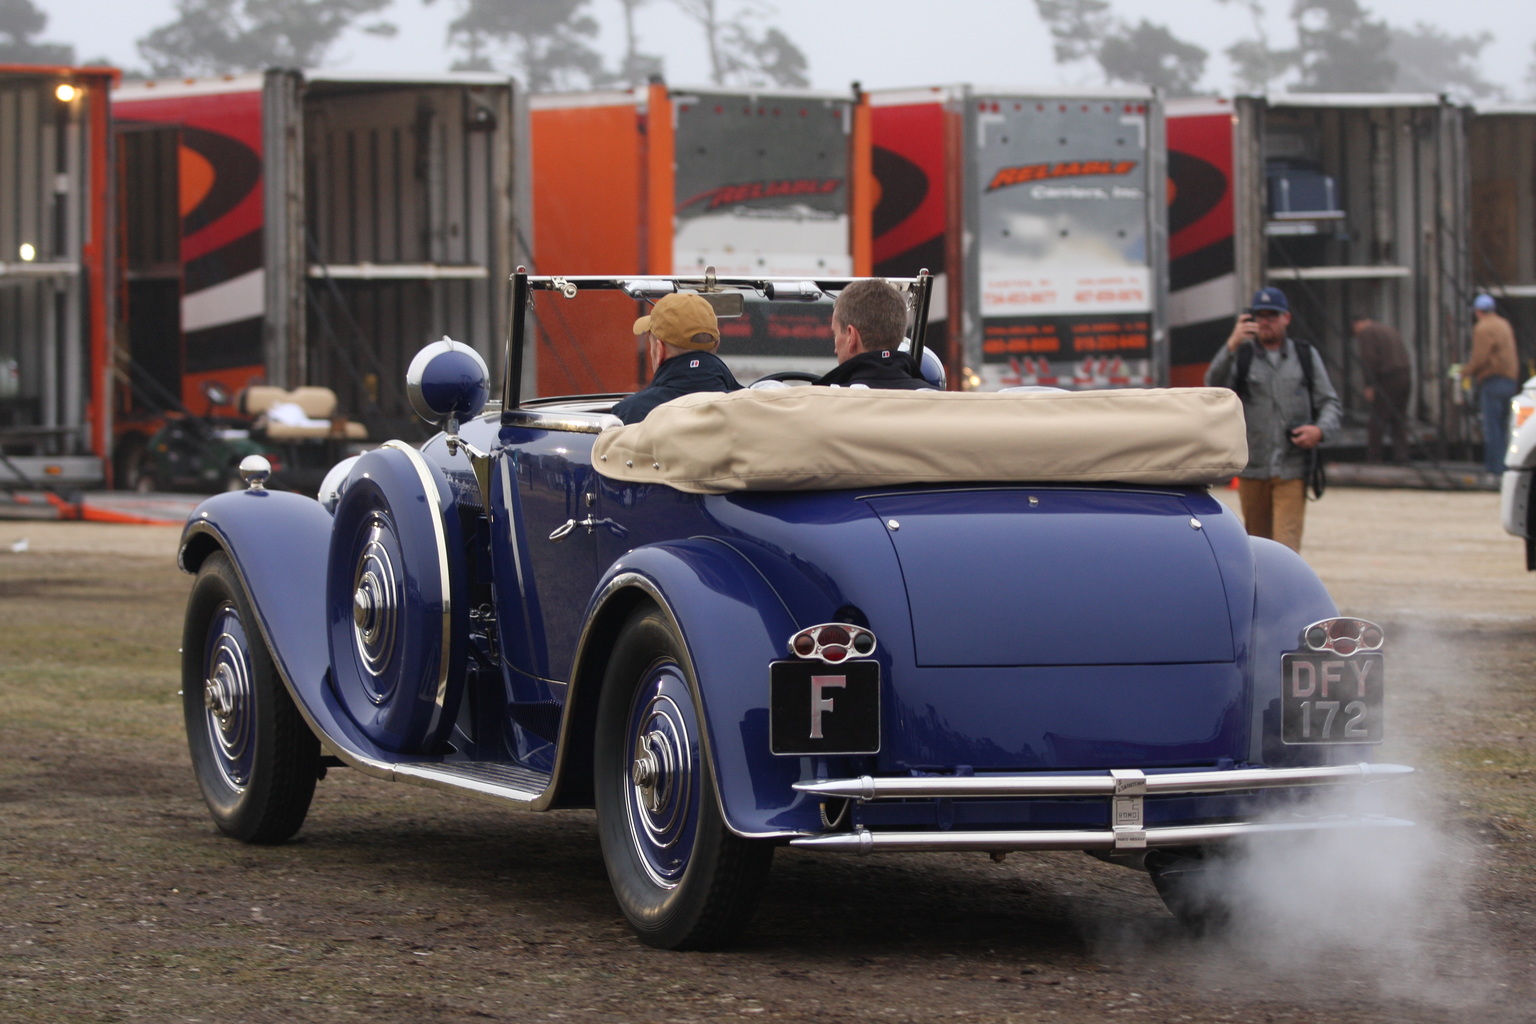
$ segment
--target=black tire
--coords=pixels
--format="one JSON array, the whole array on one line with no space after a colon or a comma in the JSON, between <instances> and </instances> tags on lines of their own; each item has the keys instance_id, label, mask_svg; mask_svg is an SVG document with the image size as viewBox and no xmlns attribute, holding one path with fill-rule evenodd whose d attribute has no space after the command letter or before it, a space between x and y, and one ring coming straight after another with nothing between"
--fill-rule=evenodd
<instances>
[{"instance_id":1,"label":"black tire","mask_svg":"<svg viewBox=\"0 0 1536 1024\"><path fill-rule=\"evenodd\" d=\"M1227 929L1233 921L1233 908L1230 895L1224 893L1219 877L1221 861L1219 855L1202 849L1181 849L1165 851L1154 851L1147 857L1147 869L1155 888L1167 908L1184 927L1198 935L1217 934Z\"/></svg>"},{"instance_id":2,"label":"black tire","mask_svg":"<svg viewBox=\"0 0 1536 1024\"><path fill-rule=\"evenodd\" d=\"M207 808L220 831L244 842L270 844L285 842L300 829L312 799L319 771L320 748L278 675L242 585L225 553L210 554L198 572L188 603L182 646L182 687L184 715L194 773Z\"/></svg>"},{"instance_id":3,"label":"black tire","mask_svg":"<svg viewBox=\"0 0 1536 1024\"><path fill-rule=\"evenodd\" d=\"M711 949L729 941L749 922L774 855L772 841L741 838L725 827L703 742L693 671L683 642L668 619L652 604L639 609L623 627L607 668L597 716L594 757L596 810L604 859L617 901L638 937L649 945L669 949Z\"/></svg>"}]
</instances>

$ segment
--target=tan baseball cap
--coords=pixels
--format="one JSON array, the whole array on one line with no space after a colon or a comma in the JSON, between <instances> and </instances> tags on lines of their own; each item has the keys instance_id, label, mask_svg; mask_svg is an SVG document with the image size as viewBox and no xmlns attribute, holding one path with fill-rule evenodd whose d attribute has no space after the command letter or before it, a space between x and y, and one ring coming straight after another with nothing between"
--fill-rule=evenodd
<instances>
[{"instance_id":1,"label":"tan baseball cap","mask_svg":"<svg viewBox=\"0 0 1536 1024\"><path fill-rule=\"evenodd\" d=\"M720 336L717 319L712 306L700 294L689 292L678 292L665 296L656 302L650 314L636 319L633 328L634 334L639 335L649 331L666 344L687 349L704 350L719 342ZM697 344L692 339L699 334L709 334L714 340L710 344Z\"/></svg>"}]
</instances>

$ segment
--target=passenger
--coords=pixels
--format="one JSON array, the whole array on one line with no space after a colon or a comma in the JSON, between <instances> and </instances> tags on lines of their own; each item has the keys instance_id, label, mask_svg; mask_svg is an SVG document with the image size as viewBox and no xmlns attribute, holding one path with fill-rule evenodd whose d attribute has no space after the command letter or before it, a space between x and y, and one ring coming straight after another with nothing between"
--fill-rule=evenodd
<instances>
[{"instance_id":1,"label":"passenger","mask_svg":"<svg viewBox=\"0 0 1536 1024\"><path fill-rule=\"evenodd\" d=\"M909 354L899 351L905 335L907 320L906 304L899 291L883 279L867 279L854 282L842 290L835 301L831 320L835 350L839 365L816 381L817 385L840 386L863 386L882 389L937 390L919 374L918 366Z\"/></svg>"},{"instance_id":2,"label":"passenger","mask_svg":"<svg viewBox=\"0 0 1536 1024\"><path fill-rule=\"evenodd\" d=\"M656 302L650 314L637 319L632 329L636 335L647 334L649 365L653 375L650 385L616 403L611 411L626 424L638 422L657 406L674 398L698 392L730 392L743 388L717 354L720 338L718 323L713 309L705 299L694 293L680 292L667 295Z\"/></svg>"}]
</instances>

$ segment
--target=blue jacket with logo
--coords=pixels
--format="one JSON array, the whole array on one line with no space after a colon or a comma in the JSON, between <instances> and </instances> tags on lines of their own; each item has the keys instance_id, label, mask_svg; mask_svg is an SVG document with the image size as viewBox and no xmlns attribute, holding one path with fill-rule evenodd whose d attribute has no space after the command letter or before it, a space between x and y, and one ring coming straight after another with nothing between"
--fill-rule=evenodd
<instances>
[{"instance_id":1,"label":"blue jacket with logo","mask_svg":"<svg viewBox=\"0 0 1536 1024\"><path fill-rule=\"evenodd\" d=\"M742 388L724 362L715 353L698 351L676 355L663 361L657 369L650 385L616 403L611 412L626 424L638 422L657 406L672 399L697 392L731 392Z\"/></svg>"}]
</instances>

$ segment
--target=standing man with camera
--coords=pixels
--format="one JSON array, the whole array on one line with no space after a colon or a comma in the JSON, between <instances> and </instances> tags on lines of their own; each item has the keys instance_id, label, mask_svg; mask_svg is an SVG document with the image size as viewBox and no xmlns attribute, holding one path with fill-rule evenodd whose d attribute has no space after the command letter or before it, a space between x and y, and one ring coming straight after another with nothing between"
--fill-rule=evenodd
<instances>
[{"instance_id":1,"label":"standing man with camera","mask_svg":"<svg viewBox=\"0 0 1536 1024\"><path fill-rule=\"evenodd\" d=\"M1232 388L1242 400L1247 424L1249 462L1239 475L1239 499L1248 534L1273 539L1299 552L1304 519L1308 471L1322 438L1339 427L1342 407L1320 356L1311 345L1287 336L1291 319L1285 294L1277 288L1261 288L1254 296L1251 308L1240 315L1225 345L1216 353L1205 376L1206 385Z\"/></svg>"}]
</instances>

